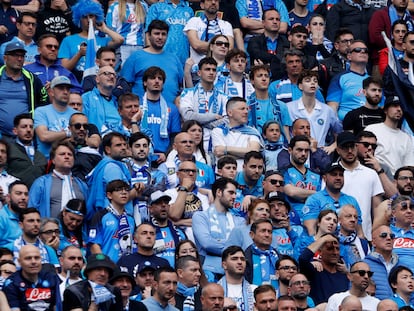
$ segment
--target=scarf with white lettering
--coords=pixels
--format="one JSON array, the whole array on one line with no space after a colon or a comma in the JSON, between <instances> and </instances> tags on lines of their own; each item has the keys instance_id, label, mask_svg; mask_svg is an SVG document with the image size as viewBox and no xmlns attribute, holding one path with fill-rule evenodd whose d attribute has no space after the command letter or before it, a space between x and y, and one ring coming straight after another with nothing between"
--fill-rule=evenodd
<instances>
[{"instance_id":1,"label":"scarf with white lettering","mask_svg":"<svg viewBox=\"0 0 414 311\"><path fill-rule=\"evenodd\" d=\"M168 106L163 96L160 96L159 102L160 102L161 111L161 115L160 134L161 138L168 138L168 129L169 113L170 111ZM143 113L141 125L141 129L145 131L145 133L149 135L151 138L153 133L150 132L148 125L148 119L147 121L149 111L148 106L147 93L145 93L142 99L141 109L143 110Z\"/></svg>"}]
</instances>

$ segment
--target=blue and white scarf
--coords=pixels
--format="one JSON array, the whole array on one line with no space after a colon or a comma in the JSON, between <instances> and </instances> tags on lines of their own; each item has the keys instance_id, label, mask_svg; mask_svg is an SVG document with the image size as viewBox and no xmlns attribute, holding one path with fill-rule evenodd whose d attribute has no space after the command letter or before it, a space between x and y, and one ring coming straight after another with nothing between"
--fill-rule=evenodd
<instances>
[{"instance_id":1,"label":"blue and white scarf","mask_svg":"<svg viewBox=\"0 0 414 311\"><path fill-rule=\"evenodd\" d=\"M397 13L395 6L392 3L389 7L389 15L391 23L392 26L394 22L398 20L402 20L406 23L408 30L408 31L412 31L414 27L410 12L407 10L405 11L403 16L400 17Z\"/></svg>"},{"instance_id":2,"label":"blue and white scarf","mask_svg":"<svg viewBox=\"0 0 414 311\"><path fill-rule=\"evenodd\" d=\"M159 102L160 102L161 111L161 115L160 134L161 138L167 138L169 137L168 132L169 110L168 106L163 96L160 96ZM152 134L149 130L147 116L148 118L148 106L147 93L145 93L142 99L141 109L143 110L143 113L141 125L141 129L144 133L148 133L151 138Z\"/></svg>"},{"instance_id":3,"label":"blue and white scarf","mask_svg":"<svg viewBox=\"0 0 414 311\"><path fill-rule=\"evenodd\" d=\"M250 283L248 282L243 278L242 287L242 302L240 306L239 305L240 311L247 311L254 310L254 298L253 293L250 286ZM224 291L224 296L228 298L228 289L226 277L222 277L217 283L223 287Z\"/></svg>"},{"instance_id":4,"label":"blue and white scarf","mask_svg":"<svg viewBox=\"0 0 414 311\"><path fill-rule=\"evenodd\" d=\"M194 296L199 287L198 286L188 287L187 287L183 284L179 282L178 281L177 288L177 293L180 294L185 297L185 299L183 303L182 311L194 311L195 309L195 301Z\"/></svg>"},{"instance_id":5,"label":"blue and white scarf","mask_svg":"<svg viewBox=\"0 0 414 311\"><path fill-rule=\"evenodd\" d=\"M217 17L216 18L212 20L208 20L204 13L199 18L206 24L206 28L202 35L201 36L201 41L209 42L215 35L223 34L220 28L219 21Z\"/></svg>"},{"instance_id":6,"label":"blue and white scarf","mask_svg":"<svg viewBox=\"0 0 414 311\"><path fill-rule=\"evenodd\" d=\"M118 239L119 249L121 253L121 255L127 255L132 253L132 243L133 239L131 233L130 226L128 222L127 215L125 211L121 214L110 204L107 208L108 211L117 217L119 221L118 226Z\"/></svg>"},{"instance_id":7,"label":"blue and white scarf","mask_svg":"<svg viewBox=\"0 0 414 311\"><path fill-rule=\"evenodd\" d=\"M272 285L276 285L276 280L271 280L271 275L275 275L275 268L278 257L277 253L274 249L270 248L267 250L260 250L253 242L252 246L253 262L253 284L260 285L265 281L271 283Z\"/></svg>"},{"instance_id":8,"label":"blue and white scarf","mask_svg":"<svg viewBox=\"0 0 414 311\"><path fill-rule=\"evenodd\" d=\"M218 103L219 91L217 88L213 88L213 92L211 96L207 100L207 93L202 86L201 83L197 83L194 94L198 101L198 107L199 113L208 113L208 112L222 115L223 111L222 112L222 107L219 107Z\"/></svg>"},{"instance_id":9,"label":"blue and white scarf","mask_svg":"<svg viewBox=\"0 0 414 311\"><path fill-rule=\"evenodd\" d=\"M213 239L220 240L224 241L227 240L231 232L235 225L234 222L232 215L229 211L226 211L225 216L226 218L226 222L224 227L220 225L219 218L219 214L214 205L211 206L211 207L207 209L210 225L210 230L211 236Z\"/></svg>"}]
</instances>

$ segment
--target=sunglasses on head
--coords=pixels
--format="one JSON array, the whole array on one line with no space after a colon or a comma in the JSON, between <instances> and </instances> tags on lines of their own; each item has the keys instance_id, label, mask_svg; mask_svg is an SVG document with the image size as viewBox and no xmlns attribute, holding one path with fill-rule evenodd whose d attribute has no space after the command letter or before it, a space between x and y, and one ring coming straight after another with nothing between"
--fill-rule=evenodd
<instances>
[{"instance_id":1,"label":"sunglasses on head","mask_svg":"<svg viewBox=\"0 0 414 311\"><path fill-rule=\"evenodd\" d=\"M363 270L356 270L354 271L349 272L352 273L358 273L360 277L361 276L362 277L366 275L367 273L368 277L372 277L374 273L375 272Z\"/></svg>"}]
</instances>

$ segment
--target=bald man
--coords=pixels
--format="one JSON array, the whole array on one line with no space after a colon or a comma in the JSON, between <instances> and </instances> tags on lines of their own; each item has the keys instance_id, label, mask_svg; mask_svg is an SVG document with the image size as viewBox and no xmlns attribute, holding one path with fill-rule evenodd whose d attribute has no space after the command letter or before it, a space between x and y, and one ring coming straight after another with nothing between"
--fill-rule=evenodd
<instances>
[{"instance_id":1,"label":"bald man","mask_svg":"<svg viewBox=\"0 0 414 311\"><path fill-rule=\"evenodd\" d=\"M18 259L21 269L9 277L6 281L3 290L8 300L11 309L15 311L26 310L54 310L56 306L61 304L59 289L59 281L56 273L42 271L41 256L39 249L33 245L25 245L20 249Z\"/></svg>"},{"instance_id":2,"label":"bald man","mask_svg":"<svg viewBox=\"0 0 414 311\"><path fill-rule=\"evenodd\" d=\"M393 301L389 299L384 299L379 303L377 307L377 311L398 311L398 305Z\"/></svg>"},{"instance_id":3,"label":"bald man","mask_svg":"<svg viewBox=\"0 0 414 311\"><path fill-rule=\"evenodd\" d=\"M201 295L201 297L202 311L220 311L223 309L224 301L224 289L219 285L215 283L208 283L203 289Z\"/></svg>"},{"instance_id":4,"label":"bald man","mask_svg":"<svg viewBox=\"0 0 414 311\"><path fill-rule=\"evenodd\" d=\"M117 109L118 108L116 98L111 94L116 85L116 71L110 66L104 66L99 69L96 79L97 86L90 91L85 93L82 95L83 105L84 106L83 111L90 123L95 124L102 135L111 131L115 131L126 134L122 126L122 121Z\"/></svg>"}]
</instances>

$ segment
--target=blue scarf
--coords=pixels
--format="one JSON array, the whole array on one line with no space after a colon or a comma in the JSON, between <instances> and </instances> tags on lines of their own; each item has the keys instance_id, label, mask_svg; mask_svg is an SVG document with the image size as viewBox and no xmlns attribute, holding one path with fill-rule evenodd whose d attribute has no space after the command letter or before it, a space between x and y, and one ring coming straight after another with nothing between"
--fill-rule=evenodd
<instances>
[{"instance_id":1,"label":"blue scarf","mask_svg":"<svg viewBox=\"0 0 414 311\"><path fill-rule=\"evenodd\" d=\"M213 239L226 241L229 237L231 230L235 227L234 220L232 215L228 210L225 214L226 220L225 227L220 226L219 215L214 205L211 205L207 210L210 226L210 234Z\"/></svg>"},{"instance_id":2,"label":"blue scarf","mask_svg":"<svg viewBox=\"0 0 414 311\"><path fill-rule=\"evenodd\" d=\"M247 311L254 310L254 298L253 293L250 287L250 283L248 282L243 278L242 289L242 299L243 299L242 303L239 307L241 311ZM217 283L223 287L224 291L224 296L228 298L228 290L226 277L224 275L224 277L220 279ZM233 298L235 297L230 297Z\"/></svg>"},{"instance_id":3,"label":"blue scarf","mask_svg":"<svg viewBox=\"0 0 414 311\"><path fill-rule=\"evenodd\" d=\"M216 18L212 20L208 20L204 13L200 16L200 17L202 21L206 24L206 28L202 35L201 36L200 40L207 42L208 42L216 35L222 34L222 32L220 28L218 19L216 16Z\"/></svg>"},{"instance_id":4,"label":"blue scarf","mask_svg":"<svg viewBox=\"0 0 414 311\"><path fill-rule=\"evenodd\" d=\"M275 270L276 262L278 258L277 252L271 247L267 250L260 250L253 242L252 246L253 262L253 284L257 285L261 285L264 281L271 282L272 286L273 285L277 284L276 280L271 280L270 276L275 274Z\"/></svg>"},{"instance_id":5,"label":"blue scarf","mask_svg":"<svg viewBox=\"0 0 414 311\"><path fill-rule=\"evenodd\" d=\"M128 221L126 212L124 210L124 212L120 214L112 205L113 204L109 204L109 205L106 209L111 213L117 217L119 222L118 225L118 233L117 231L119 250L121 255L127 255L132 253L132 243L133 239L130 228L131 228Z\"/></svg>"},{"instance_id":6,"label":"blue scarf","mask_svg":"<svg viewBox=\"0 0 414 311\"><path fill-rule=\"evenodd\" d=\"M194 296L199 287L198 286L188 287L190 288L186 287L183 283L178 282L177 287L177 293L180 294L185 297L181 311L194 311L195 309L195 300Z\"/></svg>"},{"instance_id":7,"label":"blue scarf","mask_svg":"<svg viewBox=\"0 0 414 311\"><path fill-rule=\"evenodd\" d=\"M265 150L271 151L275 151L283 148L284 147L283 142L277 141L279 142L266 142L265 145Z\"/></svg>"},{"instance_id":8,"label":"blue scarf","mask_svg":"<svg viewBox=\"0 0 414 311\"><path fill-rule=\"evenodd\" d=\"M219 91L218 89L214 87L213 89L213 93L209 99L207 99L207 95L204 89L201 84L202 83L196 83L198 84L194 87L195 89L195 96L198 100L198 107L199 113L206 113L208 112L222 115L223 114L222 107L219 107L218 103Z\"/></svg>"},{"instance_id":9,"label":"blue scarf","mask_svg":"<svg viewBox=\"0 0 414 311\"><path fill-rule=\"evenodd\" d=\"M163 96L160 96L159 103L160 101L161 113L160 135L164 139L169 137L168 133L169 109L167 104ZM149 131L147 118L148 116L148 108L147 93L145 93L142 99L142 103L141 108L143 111L143 113L141 125L141 129L145 131L145 133L152 137L152 133Z\"/></svg>"},{"instance_id":10,"label":"blue scarf","mask_svg":"<svg viewBox=\"0 0 414 311\"><path fill-rule=\"evenodd\" d=\"M256 128L258 128L256 110L260 110L260 105L256 97L256 93L255 92L250 95L250 96L248 100L249 104L249 108L251 112L252 119L252 123L251 125ZM282 116L280 108L280 106L270 95L269 97L269 101L273 109L273 116L274 116L273 120L277 121L281 126L282 124ZM266 122L270 120L265 120Z\"/></svg>"},{"instance_id":11,"label":"blue scarf","mask_svg":"<svg viewBox=\"0 0 414 311\"><path fill-rule=\"evenodd\" d=\"M403 20L406 24L408 29L408 31L412 31L414 27L410 12L407 10L405 11L403 16L401 17L398 15L396 9L394 5L390 5L389 8L389 15L391 23L391 26L395 21L399 20Z\"/></svg>"}]
</instances>

